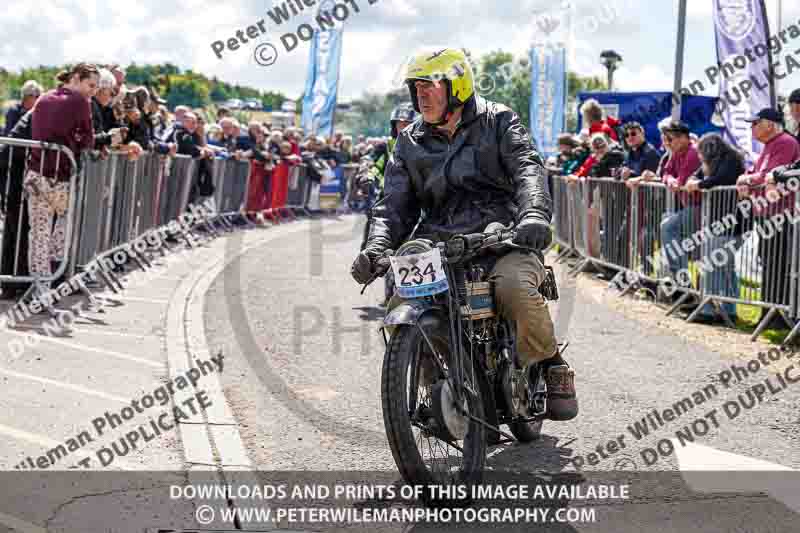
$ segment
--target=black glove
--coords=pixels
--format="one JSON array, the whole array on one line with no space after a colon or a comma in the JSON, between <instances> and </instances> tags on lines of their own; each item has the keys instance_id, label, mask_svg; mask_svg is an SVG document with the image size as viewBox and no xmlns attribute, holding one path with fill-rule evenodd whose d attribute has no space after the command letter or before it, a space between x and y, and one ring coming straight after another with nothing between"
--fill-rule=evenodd
<instances>
[{"instance_id":1,"label":"black glove","mask_svg":"<svg viewBox=\"0 0 800 533\"><path fill-rule=\"evenodd\" d=\"M363 285L370 281L372 278L374 273L373 268L373 263L371 258L367 253L362 251L359 254L354 261L351 267L351 275L356 282Z\"/></svg>"},{"instance_id":2,"label":"black glove","mask_svg":"<svg viewBox=\"0 0 800 533\"><path fill-rule=\"evenodd\" d=\"M541 215L535 214L528 214L516 225L516 234L512 242L518 245L532 248L538 250L544 250L552 243L552 234L549 222L544 219Z\"/></svg>"}]
</instances>

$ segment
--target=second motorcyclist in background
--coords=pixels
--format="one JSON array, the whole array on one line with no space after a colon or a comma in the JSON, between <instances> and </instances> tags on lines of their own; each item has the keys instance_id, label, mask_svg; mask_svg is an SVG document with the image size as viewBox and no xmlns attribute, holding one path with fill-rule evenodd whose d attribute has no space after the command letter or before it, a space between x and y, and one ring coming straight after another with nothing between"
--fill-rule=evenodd
<instances>
[{"instance_id":1,"label":"second motorcyclist in background","mask_svg":"<svg viewBox=\"0 0 800 533\"><path fill-rule=\"evenodd\" d=\"M371 223L372 209L376 201L383 197L384 181L384 175L388 161L396 143L399 134L419 117L411 103L397 105L390 114L391 137L387 143L379 144L371 154L360 171L357 178L357 186L368 191L367 210L366 208L367 219L361 249L363 250ZM383 305L387 305L394 292L393 276L389 272L384 279L385 288Z\"/></svg>"},{"instance_id":2,"label":"second motorcyclist in background","mask_svg":"<svg viewBox=\"0 0 800 533\"><path fill-rule=\"evenodd\" d=\"M397 105L393 110L390 117L391 137L388 142L377 145L366 161L364 167L358 177L358 186L369 187L368 207L372 206L382 195L384 183L384 175L387 163L396 143L399 133L414 121L418 116L411 103Z\"/></svg>"}]
</instances>

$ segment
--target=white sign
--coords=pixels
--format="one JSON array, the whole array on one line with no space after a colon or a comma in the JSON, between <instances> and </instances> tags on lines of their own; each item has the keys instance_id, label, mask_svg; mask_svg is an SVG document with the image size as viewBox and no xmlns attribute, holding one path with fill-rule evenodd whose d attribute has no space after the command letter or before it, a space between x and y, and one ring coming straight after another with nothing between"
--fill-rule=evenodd
<instances>
[{"instance_id":1,"label":"white sign","mask_svg":"<svg viewBox=\"0 0 800 533\"><path fill-rule=\"evenodd\" d=\"M427 252L411 255L390 257L390 261L392 265L398 296L405 298L414 298L436 294L445 291L449 288L446 275L443 269L441 255L439 249L435 248Z\"/></svg>"}]
</instances>

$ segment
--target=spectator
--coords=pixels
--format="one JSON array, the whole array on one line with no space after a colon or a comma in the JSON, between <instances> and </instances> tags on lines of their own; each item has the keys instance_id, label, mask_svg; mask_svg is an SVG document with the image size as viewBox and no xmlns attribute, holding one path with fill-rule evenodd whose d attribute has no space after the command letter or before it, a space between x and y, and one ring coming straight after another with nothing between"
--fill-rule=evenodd
<instances>
[{"instance_id":1,"label":"spectator","mask_svg":"<svg viewBox=\"0 0 800 533\"><path fill-rule=\"evenodd\" d=\"M251 148L243 156L251 160L250 171L248 183L247 199L245 209L246 214L253 222L263 224L264 222L263 214L270 206L272 186L271 180L274 167L273 156L268 150L265 129L260 126L256 129L250 127L254 138Z\"/></svg>"},{"instance_id":2,"label":"spectator","mask_svg":"<svg viewBox=\"0 0 800 533\"><path fill-rule=\"evenodd\" d=\"M697 147L702 166L699 176L690 178L685 185L688 192L712 189L716 187L735 185L737 179L744 171L744 157L718 134L710 133L703 136L698 143ZM714 271L704 274L702 279L704 293L739 298L739 285L735 267L735 255L729 251L730 242L734 242L733 247L738 249L743 224L737 224L734 228L726 231L707 240L704 246L708 263L714 266ZM714 201L708 211L710 218L706 224L710 226L731 214L738 215L735 195L724 191L713 196L704 196L704 202ZM700 312L699 318L708 323L713 323L716 314L712 306L708 303ZM736 321L736 307L734 303L724 302L721 306L732 321ZM723 256L726 260L720 264L715 264L710 258ZM713 255L716 250L723 250L722 254Z\"/></svg>"},{"instance_id":3,"label":"spectator","mask_svg":"<svg viewBox=\"0 0 800 533\"><path fill-rule=\"evenodd\" d=\"M646 270L647 276L656 277L658 273L648 259L656 255L660 233L660 224L665 215L666 199L664 195L658 194L648 196L642 191L638 191L639 206L648 206L638 210L638 215L640 231L638 237L640 241L639 249L640 253L640 263ZM655 171L647 169L642 171L641 176L628 178L624 183L634 191L642 181L661 181L664 169L670 158L671 153L669 138L664 131L671 125L671 117L660 121L658 127L660 132L662 146L665 152L659 161Z\"/></svg>"},{"instance_id":4,"label":"spectator","mask_svg":"<svg viewBox=\"0 0 800 533\"><path fill-rule=\"evenodd\" d=\"M618 143L620 140L612 124L616 125L620 122L610 116L608 120L603 119L604 112L602 108L597 100L590 98L584 102L580 109L583 119L584 127L588 128L589 134L600 133L604 133Z\"/></svg>"},{"instance_id":5,"label":"spectator","mask_svg":"<svg viewBox=\"0 0 800 533\"><path fill-rule=\"evenodd\" d=\"M257 132L261 134L264 134L263 130L263 126L257 121L251 121L248 126L248 137L252 146L256 141Z\"/></svg>"},{"instance_id":6,"label":"spectator","mask_svg":"<svg viewBox=\"0 0 800 533\"><path fill-rule=\"evenodd\" d=\"M219 107L217 111L217 123L221 122L224 118L232 117L232 113L231 112L228 108L223 106L224 107Z\"/></svg>"},{"instance_id":7,"label":"spectator","mask_svg":"<svg viewBox=\"0 0 800 533\"><path fill-rule=\"evenodd\" d=\"M183 128L183 121L186 114L189 113L189 108L185 106L180 105L175 107L175 116L172 122L165 130L160 140L167 143L177 143L177 134L179 130Z\"/></svg>"},{"instance_id":8,"label":"spectator","mask_svg":"<svg viewBox=\"0 0 800 533\"><path fill-rule=\"evenodd\" d=\"M357 136L357 143L362 145L365 144L366 144L366 139L365 135L361 134Z\"/></svg>"},{"instance_id":9,"label":"spectator","mask_svg":"<svg viewBox=\"0 0 800 533\"><path fill-rule=\"evenodd\" d=\"M280 154L282 159L294 163L301 163L301 158L293 153L293 148L290 142L286 141L282 141L280 149L281 150Z\"/></svg>"},{"instance_id":10,"label":"spectator","mask_svg":"<svg viewBox=\"0 0 800 533\"><path fill-rule=\"evenodd\" d=\"M241 152L249 150L251 147L251 141L248 133L242 131L243 129L242 125L238 121L234 121L235 149L236 152ZM241 153L239 153L239 157L241 157Z\"/></svg>"},{"instance_id":11,"label":"spectator","mask_svg":"<svg viewBox=\"0 0 800 533\"><path fill-rule=\"evenodd\" d=\"M21 102L8 110L6 115L5 128L2 136L8 136L22 116L32 108L42 93L42 87L34 80L28 80L23 85L20 91Z\"/></svg>"},{"instance_id":12,"label":"spectator","mask_svg":"<svg viewBox=\"0 0 800 533\"><path fill-rule=\"evenodd\" d=\"M566 172L567 163L573 159L573 153L578 149L579 145L578 141L569 133L563 133L558 136L557 141L559 152L555 159L552 171L557 175L567 175L572 172Z\"/></svg>"},{"instance_id":13,"label":"spectator","mask_svg":"<svg viewBox=\"0 0 800 533\"><path fill-rule=\"evenodd\" d=\"M621 178L625 180L641 176L646 171L655 172L658 168L660 158L654 147L646 141L644 130L642 126L637 122L628 122L624 128L626 143L629 149L625 158L624 165L620 172Z\"/></svg>"},{"instance_id":14,"label":"spectator","mask_svg":"<svg viewBox=\"0 0 800 533\"><path fill-rule=\"evenodd\" d=\"M602 255L607 261L624 267L628 267L627 252L627 226L626 222L627 208L627 194L618 194L619 190L615 186L605 185L589 182L589 192L591 200L590 210L595 215L602 210L602 219L592 221L597 232L602 225L602 233L589 235L596 241L599 236ZM618 145L610 142L605 133L595 133L592 137L592 145L596 161L589 171L589 177L613 179L619 176L619 170L625 159L624 153ZM601 273L605 279L610 279L611 275L610 270Z\"/></svg>"},{"instance_id":15,"label":"spectator","mask_svg":"<svg viewBox=\"0 0 800 533\"><path fill-rule=\"evenodd\" d=\"M767 175L773 170L800 160L800 146L795 138L784 131L782 113L774 109L766 108L746 120L751 123L753 138L764 144L764 148L751 172L741 175L737 181L737 187L740 197L763 196L766 191L760 186L765 185ZM777 304L789 305L789 274L791 243L793 226L784 224L771 239L763 238L759 240L759 253L763 271L761 293L762 301ZM767 218L781 210L792 207L794 203L794 194L784 200L765 209L756 204L752 205L751 214L755 215L755 222L763 227L768 225ZM769 327L784 327L783 322L779 314Z\"/></svg>"},{"instance_id":16,"label":"spectator","mask_svg":"<svg viewBox=\"0 0 800 533\"><path fill-rule=\"evenodd\" d=\"M597 257L600 246L600 209L601 204L599 187L590 186L588 192L588 196L586 208L586 223L588 230L588 252L590 256ZM594 166L608 153L608 139L604 133L597 133L591 136L591 146L592 152L586 159L575 174L572 174L567 177L569 184L574 186L579 179L597 175L592 173ZM574 196L577 200L578 195Z\"/></svg>"},{"instance_id":17,"label":"spectator","mask_svg":"<svg viewBox=\"0 0 800 533\"><path fill-rule=\"evenodd\" d=\"M588 142L582 140L578 137L573 138L577 145L573 150L571 154L570 159L566 161L563 167L563 171L564 175L570 175L578 170L588 158L591 154L591 147Z\"/></svg>"},{"instance_id":18,"label":"spectator","mask_svg":"<svg viewBox=\"0 0 800 533\"><path fill-rule=\"evenodd\" d=\"M588 176L598 178L614 178L618 176L620 168L624 162L625 158L624 154L617 144L610 144L608 138L604 133L597 133L592 136L592 146L594 150L596 162L589 171Z\"/></svg>"},{"instance_id":19,"label":"spectator","mask_svg":"<svg viewBox=\"0 0 800 533\"><path fill-rule=\"evenodd\" d=\"M70 192L69 187L70 178L73 172L78 172L80 168L73 168L69 161L50 150L31 149L28 169L24 182L25 189L28 194L28 208L31 229L29 246L30 252L30 273L34 276L48 278L52 273L50 260L63 261L65 240L66 214ZM32 111L32 140L49 142L69 147L77 163L81 160L81 152L94 146L90 99L96 93L100 73L95 65L80 63L67 70L60 72L57 76L58 87L42 96ZM53 229L52 218L57 215L57 221Z\"/></svg>"},{"instance_id":20,"label":"spectator","mask_svg":"<svg viewBox=\"0 0 800 533\"><path fill-rule=\"evenodd\" d=\"M142 114L140 110L136 105L135 101L123 100L126 114L124 123L128 133L124 136L123 144L130 145L135 142L142 150L149 150L150 146L147 129L142 120Z\"/></svg>"},{"instance_id":21,"label":"spectator","mask_svg":"<svg viewBox=\"0 0 800 533\"><path fill-rule=\"evenodd\" d=\"M575 174L568 176L571 181L574 181L578 178L584 178L590 176L593 168L604 154L608 151L608 140L604 133L597 133L591 136L591 153L584 161Z\"/></svg>"},{"instance_id":22,"label":"spectator","mask_svg":"<svg viewBox=\"0 0 800 533\"><path fill-rule=\"evenodd\" d=\"M670 242L676 253L677 259L671 254L666 254L669 269L674 279L678 272L688 266L688 259L680 244L684 235L688 235L700 228L700 211L698 205L699 198L695 195L691 198L685 194L680 194L676 205L676 212L665 214L660 226L662 247ZM677 192L681 190L689 179L699 170L701 165L697 149L691 145L688 126L684 122L676 121L671 123L664 131L671 150L671 156L663 170L662 180L670 191ZM679 283L686 280L676 279Z\"/></svg>"},{"instance_id":23,"label":"spectator","mask_svg":"<svg viewBox=\"0 0 800 533\"><path fill-rule=\"evenodd\" d=\"M335 150L339 150L340 148L341 142L343 138L343 133L340 131L336 131L330 143L331 148Z\"/></svg>"},{"instance_id":24,"label":"spectator","mask_svg":"<svg viewBox=\"0 0 800 533\"><path fill-rule=\"evenodd\" d=\"M225 118L220 123L223 133L221 141L223 145L229 154L235 157L238 152L250 150L250 144L249 137L240 135L240 124L235 119L229 118Z\"/></svg>"},{"instance_id":25,"label":"spectator","mask_svg":"<svg viewBox=\"0 0 800 533\"><path fill-rule=\"evenodd\" d=\"M158 114L159 116L154 128L154 132L156 137L160 140L165 138L165 134L169 125L169 114L168 110L165 105L159 103L158 110Z\"/></svg>"},{"instance_id":26,"label":"spectator","mask_svg":"<svg viewBox=\"0 0 800 533\"><path fill-rule=\"evenodd\" d=\"M299 131L295 128L288 128L286 134L286 138L290 143L292 147L292 153L300 158L301 153L300 149L300 145L301 137Z\"/></svg>"},{"instance_id":27,"label":"spectator","mask_svg":"<svg viewBox=\"0 0 800 533\"><path fill-rule=\"evenodd\" d=\"M210 160L214 153L210 148L202 146L197 129L198 125L197 115L188 111L183 118L183 127L176 131L177 152L198 159L197 168L197 178L192 187L189 203L196 203L209 202L213 206L213 196L215 189L213 182L213 176L210 166Z\"/></svg>"},{"instance_id":28,"label":"spectator","mask_svg":"<svg viewBox=\"0 0 800 533\"><path fill-rule=\"evenodd\" d=\"M796 131L794 135L795 139L800 143L800 89L795 89L790 95L788 101L791 115L795 124Z\"/></svg>"},{"instance_id":29,"label":"spectator","mask_svg":"<svg viewBox=\"0 0 800 533\"><path fill-rule=\"evenodd\" d=\"M341 141L339 150L340 154L340 159L342 164L348 164L352 162L352 146L353 140L351 136L344 136Z\"/></svg>"},{"instance_id":30,"label":"spectator","mask_svg":"<svg viewBox=\"0 0 800 533\"><path fill-rule=\"evenodd\" d=\"M212 124L208 127L207 140L208 145L217 146L222 146L222 128L217 124Z\"/></svg>"},{"instance_id":31,"label":"spectator","mask_svg":"<svg viewBox=\"0 0 800 533\"><path fill-rule=\"evenodd\" d=\"M119 105L127 92L127 88L124 84L126 75L125 70L119 65L113 64L106 67L112 74L114 77L116 82L114 94L114 98L112 102L112 107Z\"/></svg>"},{"instance_id":32,"label":"spectator","mask_svg":"<svg viewBox=\"0 0 800 533\"><path fill-rule=\"evenodd\" d=\"M280 146L284 139L283 133L279 130L273 130L270 135L268 145L268 149L273 155L280 156Z\"/></svg>"},{"instance_id":33,"label":"spectator","mask_svg":"<svg viewBox=\"0 0 800 533\"><path fill-rule=\"evenodd\" d=\"M109 70L99 68L98 87L96 94L92 99L92 120L95 139L94 148L99 150L108 149L122 142L124 131L116 120L111 104L116 83L115 78Z\"/></svg>"},{"instance_id":34,"label":"spectator","mask_svg":"<svg viewBox=\"0 0 800 533\"><path fill-rule=\"evenodd\" d=\"M336 168L339 163L339 155L337 151L327 142L323 140L318 145L322 147L317 151L317 156L325 160L328 165L332 168Z\"/></svg>"},{"instance_id":35,"label":"spectator","mask_svg":"<svg viewBox=\"0 0 800 533\"><path fill-rule=\"evenodd\" d=\"M156 133L157 125L160 121L159 108L157 97L153 92L144 87L140 87L135 92L137 105L141 113L141 121L146 132L146 137L148 145L145 149L150 150L163 155L175 155L177 148L176 143L164 143Z\"/></svg>"}]
</instances>

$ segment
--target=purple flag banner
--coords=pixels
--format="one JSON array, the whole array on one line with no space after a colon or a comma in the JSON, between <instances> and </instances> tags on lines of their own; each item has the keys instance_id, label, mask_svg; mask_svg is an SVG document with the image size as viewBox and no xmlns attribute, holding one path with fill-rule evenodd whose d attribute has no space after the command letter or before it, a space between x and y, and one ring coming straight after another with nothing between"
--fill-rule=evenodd
<instances>
[{"instance_id":1,"label":"purple flag banner","mask_svg":"<svg viewBox=\"0 0 800 533\"><path fill-rule=\"evenodd\" d=\"M769 27L764 0L713 0L713 14L715 26L720 88L720 112L725 124L727 140L746 152L750 161L754 161L763 148L762 144L753 139L750 124L744 120L764 108L775 106L774 78L770 74L772 61L769 44ZM765 54L752 53L765 50Z\"/></svg>"}]
</instances>

